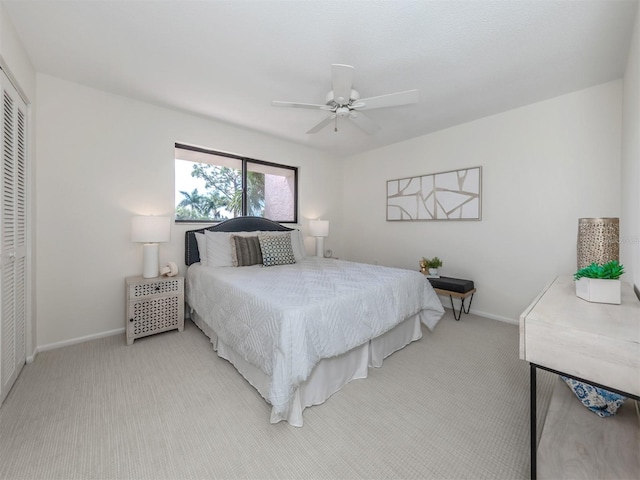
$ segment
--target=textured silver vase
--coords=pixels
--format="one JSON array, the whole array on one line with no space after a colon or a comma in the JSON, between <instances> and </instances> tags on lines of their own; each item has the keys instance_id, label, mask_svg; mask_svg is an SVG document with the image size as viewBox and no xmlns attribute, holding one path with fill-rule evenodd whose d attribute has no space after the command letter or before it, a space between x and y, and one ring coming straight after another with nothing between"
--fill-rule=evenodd
<instances>
[{"instance_id":1,"label":"textured silver vase","mask_svg":"<svg viewBox=\"0 0 640 480\"><path fill-rule=\"evenodd\" d=\"M580 218L578 227L577 250L577 266L579 270L593 263L602 264L614 260L619 260L619 218Z\"/></svg>"}]
</instances>

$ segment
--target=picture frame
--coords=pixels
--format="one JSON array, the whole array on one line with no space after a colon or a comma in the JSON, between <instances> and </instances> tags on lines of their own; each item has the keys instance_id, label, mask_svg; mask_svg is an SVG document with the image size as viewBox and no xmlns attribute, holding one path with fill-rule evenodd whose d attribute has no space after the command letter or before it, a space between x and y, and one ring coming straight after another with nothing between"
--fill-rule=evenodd
<instances>
[{"instance_id":1,"label":"picture frame","mask_svg":"<svg viewBox=\"0 0 640 480\"><path fill-rule=\"evenodd\" d=\"M386 221L406 221L465 220L478 221L482 219L482 166L467 168L391 180L387 180L387 202Z\"/></svg>"}]
</instances>

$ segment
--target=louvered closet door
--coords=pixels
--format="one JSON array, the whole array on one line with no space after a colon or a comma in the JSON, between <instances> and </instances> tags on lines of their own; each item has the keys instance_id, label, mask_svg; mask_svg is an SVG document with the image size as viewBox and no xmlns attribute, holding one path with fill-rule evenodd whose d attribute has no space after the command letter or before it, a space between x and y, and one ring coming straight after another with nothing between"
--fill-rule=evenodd
<instances>
[{"instance_id":1,"label":"louvered closet door","mask_svg":"<svg viewBox=\"0 0 640 480\"><path fill-rule=\"evenodd\" d=\"M2 162L0 244L1 251L0 312L0 368L1 372L0 403L4 400L25 362L26 352L26 105L3 72L0 73L3 106L2 115Z\"/></svg>"}]
</instances>

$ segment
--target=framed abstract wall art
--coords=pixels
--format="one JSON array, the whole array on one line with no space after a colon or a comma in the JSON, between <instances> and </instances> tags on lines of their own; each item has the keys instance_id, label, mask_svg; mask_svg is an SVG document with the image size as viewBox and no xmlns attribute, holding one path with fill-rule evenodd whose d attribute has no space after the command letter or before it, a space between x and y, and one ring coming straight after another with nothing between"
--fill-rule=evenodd
<instances>
[{"instance_id":1,"label":"framed abstract wall art","mask_svg":"<svg viewBox=\"0 0 640 480\"><path fill-rule=\"evenodd\" d=\"M482 166L387 181L387 221L461 220L481 220L481 188Z\"/></svg>"}]
</instances>

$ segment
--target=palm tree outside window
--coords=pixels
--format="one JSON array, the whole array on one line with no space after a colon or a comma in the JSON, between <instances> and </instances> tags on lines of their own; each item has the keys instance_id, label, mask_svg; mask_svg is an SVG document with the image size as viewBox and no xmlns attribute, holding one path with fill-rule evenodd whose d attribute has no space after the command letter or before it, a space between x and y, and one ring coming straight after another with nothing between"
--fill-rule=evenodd
<instances>
[{"instance_id":1,"label":"palm tree outside window","mask_svg":"<svg viewBox=\"0 0 640 480\"><path fill-rule=\"evenodd\" d=\"M175 156L176 222L215 222L239 216L258 216L284 223L297 223L297 168L181 144L175 144Z\"/></svg>"}]
</instances>

